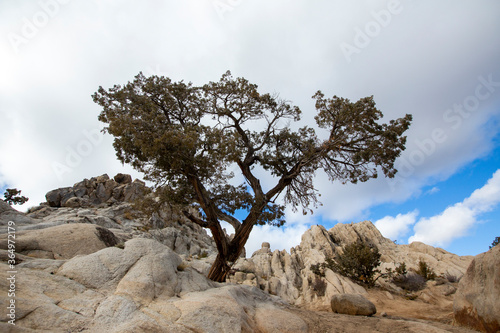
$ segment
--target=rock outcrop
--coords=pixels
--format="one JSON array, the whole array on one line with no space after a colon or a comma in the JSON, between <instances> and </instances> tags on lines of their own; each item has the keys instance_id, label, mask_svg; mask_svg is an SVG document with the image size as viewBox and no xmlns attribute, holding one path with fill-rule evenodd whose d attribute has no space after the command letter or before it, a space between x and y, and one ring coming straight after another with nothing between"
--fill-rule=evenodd
<instances>
[{"instance_id":1,"label":"rock outcrop","mask_svg":"<svg viewBox=\"0 0 500 333\"><path fill-rule=\"evenodd\" d=\"M394 268L397 263L405 262L408 269L417 269L420 260L424 261L434 270L437 275L451 275L461 279L472 259L472 256L459 256L448 252L442 249L433 247L420 242L414 242L408 245L398 245L387 238L383 237L379 230L369 221L347 224L338 224L329 230L329 233L336 243L342 246L355 242L359 240L374 244L378 248L381 255L381 269L390 268Z\"/></svg>"},{"instance_id":2,"label":"rock outcrop","mask_svg":"<svg viewBox=\"0 0 500 333\"><path fill-rule=\"evenodd\" d=\"M107 174L105 174L98 177L94 177L90 179L85 179L71 187L61 188L50 191L46 195L47 204L52 207L87 207L102 204L112 204L118 202L131 202L143 196L151 190L145 186L144 182L136 179L133 183L130 175L118 174L111 180Z\"/></svg>"},{"instance_id":3,"label":"rock outcrop","mask_svg":"<svg viewBox=\"0 0 500 333\"><path fill-rule=\"evenodd\" d=\"M360 223L344 224L338 224L328 231L322 226L312 226L302 237L300 245L291 249L289 253L285 251L270 251L269 243L264 242L262 248L254 253L251 258L241 259L237 261L234 267L237 272L229 280L233 282L256 286L293 304L311 309L326 310L330 308L330 300L334 295L343 294L366 294L366 290L361 286L329 269L325 270L324 277L320 277L311 269L311 265L315 265L325 262L326 258L335 256L346 245L358 241L368 242L376 246L381 254L381 269L390 268L394 269L398 263L405 262L409 270L418 268L419 261L423 260L439 275L449 275L461 278L473 257L461 257L438 248L415 242L409 245L398 245L381 235L377 228L368 220ZM382 286L391 290L397 291L401 289L379 278L377 282Z\"/></svg>"},{"instance_id":4,"label":"rock outcrop","mask_svg":"<svg viewBox=\"0 0 500 333\"><path fill-rule=\"evenodd\" d=\"M81 255L93 253L104 248L118 244L118 239L112 232L105 228L99 226L88 224L65 224L44 229L23 231L16 233L16 240L15 244L16 252L20 254L38 258L55 259L70 259L77 255ZM7 241L8 235L3 233L0 237L0 249L7 250L8 246Z\"/></svg>"},{"instance_id":5,"label":"rock outcrop","mask_svg":"<svg viewBox=\"0 0 500 333\"><path fill-rule=\"evenodd\" d=\"M255 332L307 332L307 326L305 322L288 312L283 302L255 288L245 286L217 284L207 279L193 268L183 265L183 259L169 248L152 239L136 238L126 242L123 249L116 247L109 247L88 255L75 257L67 261L59 260L33 259L17 265L16 327L24 328L28 332L65 332L69 331L88 332ZM8 265L0 264L0 288L8 290ZM2 313L0 328L7 329L8 318ZM8 300L2 295L2 308L6 308ZM277 325L283 325L279 330Z\"/></svg>"},{"instance_id":6,"label":"rock outcrop","mask_svg":"<svg viewBox=\"0 0 500 333\"><path fill-rule=\"evenodd\" d=\"M500 304L499 300L500 294L500 245L497 245L485 253L480 254L474 258L467 270L466 274L461 280L454 301L454 315L456 323L484 332L492 333L500 331Z\"/></svg>"},{"instance_id":7,"label":"rock outcrop","mask_svg":"<svg viewBox=\"0 0 500 333\"><path fill-rule=\"evenodd\" d=\"M46 196L47 202L31 209L28 214L17 212L0 199L0 290L8 290L13 286L8 272L15 269L15 298L0 293L0 307L5 308L15 299L15 327L9 324L6 311L0 313L0 331L11 332L262 332L305 332L328 331L335 327L343 329L377 327L377 333L402 330L423 332L466 331L441 325L417 322L396 322L386 318L364 318L363 323L332 313L330 300L337 295L360 295L373 301L373 293L326 268L323 276L318 276L311 267L338 253L344 245L360 239L376 245L382 254L383 265L391 267L404 260L409 268L415 267L422 258L439 274L462 275L472 258L459 257L423 244L397 245L382 236L370 222L337 226L329 230L315 225L303 235L301 244L288 251L272 250L267 242L249 258L242 258L236 262L227 283L214 283L205 277L217 253L214 242L204 229L166 207L147 217L133 203L150 192L143 182L119 173L112 179L106 175L87 179L72 186L51 191ZM417 297L433 299L438 294L454 295L454 287L444 284L432 286L432 292L423 291ZM10 267L12 252L8 245L6 231L10 220L16 231L16 266ZM328 318L309 309L328 311ZM377 307L389 309L378 297ZM321 324L311 318L321 318Z\"/></svg>"}]
</instances>

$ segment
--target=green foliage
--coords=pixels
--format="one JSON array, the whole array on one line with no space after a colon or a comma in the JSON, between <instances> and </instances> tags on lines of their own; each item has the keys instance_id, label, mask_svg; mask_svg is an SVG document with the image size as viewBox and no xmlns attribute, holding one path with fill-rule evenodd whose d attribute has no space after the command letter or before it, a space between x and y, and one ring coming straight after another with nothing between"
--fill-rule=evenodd
<instances>
[{"instance_id":1,"label":"green foliage","mask_svg":"<svg viewBox=\"0 0 500 333\"><path fill-rule=\"evenodd\" d=\"M383 275L386 280L393 281L394 279L404 275L408 273L407 272L406 263L404 262L402 263L400 263L394 270L391 268L386 268L386 272Z\"/></svg>"},{"instance_id":2,"label":"green foliage","mask_svg":"<svg viewBox=\"0 0 500 333\"><path fill-rule=\"evenodd\" d=\"M391 268L386 269L386 273L384 274L384 278L388 281L393 283L397 286L407 291L417 291L422 289L425 287L426 281L422 276L413 272L408 272L405 261L396 266L394 270L390 269Z\"/></svg>"},{"instance_id":3,"label":"green foliage","mask_svg":"<svg viewBox=\"0 0 500 333\"><path fill-rule=\"evenodd\" d=\"M406 264L405 262L401 262L395 269L396 274L399 275L404 275L408 273L407 269Z\"/></svg>"},{"instance_id":4,"label":"green foliage","mask_svg":"<svg viewBox=\"0 0 500 333\"><path fill-rule=\"evenodd\" d=\"M22 190L18 190L14 188L15 189L6 189L6 191L4 194L4 201L8 203L9 205L13 205L17 204L21 205L23 204L29 200L29 198L20 195Z\"/></svg>"},{"instance_id":5,"label":"green foliage","mask_svg":"<svg viewBox=\"0 0 500 333\"><path fill-rule=\"evenodd\" d=\"M381 272L377 268L380 264L380 259L381 255L376 246L371 246L363 242L359 241L345 246L342 254L337 255L335 259L327 258L325 266L342 275L345 276L358 283L362 283L368 286L372 286L376 283L375 274Z\"/></svg>"},{"instance_id":6,"label":"green foliage","mask_svg":"<svg viewBox=\"0 0 500 333\"><path fill-rule=\"evenodd\" d=\"M314 264L310 265L310 270L316 275L320 277L325 277L324 268L324 264L323 264L317 263L319 264Z\"/></svg>"},{"instance_id":7,"label":"green foliage","mask_svg":"<svg viewBox=\"0 0 500 333\"><path fill-rule=\"evenodd\" d=\"M374 97L365 97L354 103L336 96L327 99L319 90L315 95L317 114L315 118L318 127L327 130L326 137L320 138L312 127L304 126L292 131L291 122L299 122L302 113L299 108L275 95L259 93L256 85L243 78L234 78L228 70L219 81L199 86L158 76L146 77L141 73L124 86L117 85L107 90L102 87L91 97L103 108L98 119L106 124L104 131L114 136L114 146L118 159L144 173L145 179L154 183L162 202L185 207L190 204L199 214L193 214L187 209L182 213L192 221L211 230L221 258L215 264L224 266L222 271L215 269L211 271L215 280L222 280L230 269L221 263L236 261L254 224L284 225L284 207L289 204L295 211L300 207L305 211L317 207L319 194L313 185L313 178L317 169L323 169L331 181L358 183L377 177L380 169L386 177L395 177L394 162L405 148L406 138L403 134L408 129L412 119L410 115L381 124L382 112L375 107ZM255 173L256 167L275 177L276 184L266 184L265 192ZM235 236L230 241L223 232L219 221L226 221L235 228ZM234 186L235 169L242 174L245 183ZM248 215L242 222L234 218L235 211L248 211Z\"/></svg>"},{"instance_id":8,"label":"green foliage","mask_svg":"<svg viewBox=\"0 0 500 333\"><path fill-rule=\"evenodd\" d=\"M498 245L499 243L500 245L500 237L496 237L489 248L490 249Z\"/></svg>"},{"instance_id":9,"label":"green foliage","mask_svg":"<svg viewBox=\"0 0 500 333\"><path fill-rule=\"evenodd\" d=\"M435 273L428 265L425 261L421 260L420 260L418 264L418 268L416 272L419 275L423 277L426 281L428 280L432 280L436 278L436 274Z\"/></svg>"}]
</instances>

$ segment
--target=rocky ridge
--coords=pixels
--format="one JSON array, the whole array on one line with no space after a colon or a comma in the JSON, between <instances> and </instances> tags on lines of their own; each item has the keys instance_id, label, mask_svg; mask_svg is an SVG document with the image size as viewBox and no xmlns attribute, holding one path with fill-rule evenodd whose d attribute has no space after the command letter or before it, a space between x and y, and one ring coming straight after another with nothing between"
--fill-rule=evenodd
<instances>
[{"instance_id":1,"label":"rocky ridge","mask_svg":"<svg viewBox=\"0 0 500 333\"><path fill-rule=\"evenodd\" d=\"M385 301L397 297L388 292L382 298L330 270L325 271L325 290L323 296L318 292L311 266L340 250L342 246L358 239L368 240L379 247L384 267L394 267L395 263L404 261L411 269L422 258L439 274L463 275L472 258L458 256L423 244L397 245L381 236L377 229L369 222L336 226L329 230L315 225L303 235L301 244L289 251L272 251L267 242L249 258L242 258L236 262L228 283L218 284L204 278L217 253L213 241L202 228L166 209L148 218L134 207L133 202L150 192L145 183L120 174L111 179L106 175L84 180L72 186L47 192L47 202L30 210L28 214L18 212L0 200L0 288L8 290L7 274L9 257L6 228L9 221L15 222L16 232L16 327L8 324L9 317L2 312L0 322L1 331L30 332L65 332L69 331L96 332L106 331L115 332L316 332L346 321L356 322L329 311L330 318L310 310L329 310L332 295L358 294L372 300L379 310L384 308ZM396 323L396 316L391 319L378 317L361 324L370 326L373 332L388 332L402 328L410 332L468 331L434 322L420 322L414 319ZM421 292L418 297L425 306L451 306L456 287L447 283ZM0 306L5 309L10 299L3 294L0 298ZM316 317L321 318L324 323L311 322ZM383 286L390 290L396 286Z\"/></svg>"},{"instance_id":2,"label":"rocky ridge","mask_svg":"<svg viewBox=\"0 0 500 333\"><path fill-rule=\"evenodd\" d=\"M450 275L460 279L464 274L473 257L461 257L443 250L417 242L407 245L398 245L388 239L383 237L373 224L368 221L358 223L346 224L338 224L328 231L322 226L313 226L303 234L300 245L287 251L270 251L269 244L265 242L260 250L255 252L251 258L241 259L233 266L238 272L229 279L233 282L257 286L274 295L278 295L289 303L316 310L325 310L330 308L330 300L332 296L339 294L366 294L367 292L363 287L327 269L324 276L325 289L324 294L317 291L317 276L310 266L324 262L327 257L331 257L340 252L343 246L360 240L374 244L382 254L380 267L384 272L386 268L394 268L399 263L405 262L409 270L416 270L420 260L424 261L439 275ZM403 293L400 288L379 278L378 285L396 293ZM443 293L453 294L455 287L449 285ZM424 299L431 299L431 295L422 295ZM451 307L452 297L449 301Z\"/></svg>"}]
</instances>

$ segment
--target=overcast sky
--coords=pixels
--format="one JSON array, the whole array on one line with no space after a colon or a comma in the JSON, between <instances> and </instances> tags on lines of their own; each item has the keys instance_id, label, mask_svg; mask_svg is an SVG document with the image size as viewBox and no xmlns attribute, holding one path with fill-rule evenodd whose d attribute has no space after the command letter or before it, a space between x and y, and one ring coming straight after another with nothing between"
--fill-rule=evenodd
<instances>
[{"instance_id":1,"label":"overcast sky","mask_svg":"<svg viewBox=\"0 0 500 333\"><path fill-rule=\"evenodd\" d=\"M387 121L411 113L415 119L408 133L407 149L397 163L400 171L396 179L389 181L383 178L354 186L328 182L320 173L316 184L322 195L323 206L311 217L288 213L288 228L256 228L248 244L248 253L257 249L262 241L269 241L273 249L288 249L300 242L300 235L312 224L322 223L328 228L339 222L373 220L386 236L402 243L418 240L463 254L475 254L485 251L495 236L500 236L499 218L500 178L497 165L500 103L500 1L488 1L310 1L208 0L168 1L26 0L0 2L0 188L15 187L30 197L30 206L45 201L44 194L54 188L69 186L83 179L107 173L127 172L140 179L140 174L116 161L111 138L98 133L103 126L97 119L100 109L90 98L100 85L106 88L131 81L137 73L162 75L200 85L217 80L227 69L258 84L261 92L277 93L302 109L304 123L312 124L315 111L311 96L319 89L327 96L337 95L353 100L372 95ZM456 246L466 238L468 247Z\"/></svg>"}]
</instances>

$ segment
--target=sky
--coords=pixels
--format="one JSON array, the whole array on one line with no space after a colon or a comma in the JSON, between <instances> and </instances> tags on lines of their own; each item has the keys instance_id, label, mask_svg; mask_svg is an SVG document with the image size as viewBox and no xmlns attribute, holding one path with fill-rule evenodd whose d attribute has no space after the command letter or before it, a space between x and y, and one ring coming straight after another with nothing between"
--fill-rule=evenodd
<instances>
[{"instance_id":1,"label":"sky","mask_svg":"<svg viewBox=\"0 0 500 333\"><path fill-rule=\"evenodd\" d=\"M371 220L384 235L399 244L420 241L460 255L476 255L487 250L494 238L500 235L500 39L500 2L494 0L466 1L460 0L318 1L204 0L174 1L25 0L0 2L0 190L18 187L30 200L20 211L44 201L44 194L55 188L71 186L81 180L106 173L111 176L122 171L140 179L141 174L117 161L112 144L113 138L100 132L104 125L97 120L100 109L90 96L101 86L107 88L130 81L141 71L146 75L161 75L199 85L218 80L227 70L258 85L261 93L274 93L302 108L304 124L313 125L315 112L313 94L319 89L328 97L335 95L355 101L363 97L373 96L386 121L412 113L414 120L407 134L407 148L395 164L399 171L395 179L380 178L356 185L331 182L319 171L315 182L323 204L310 216L288 210L286 228L255 227L247 245L247 254L257 250L264 241L271 242L271 249L288 250L300 243L301 236L311 225L322 224L328 229L337 224Z\"/></svg>"}]
</instances>

